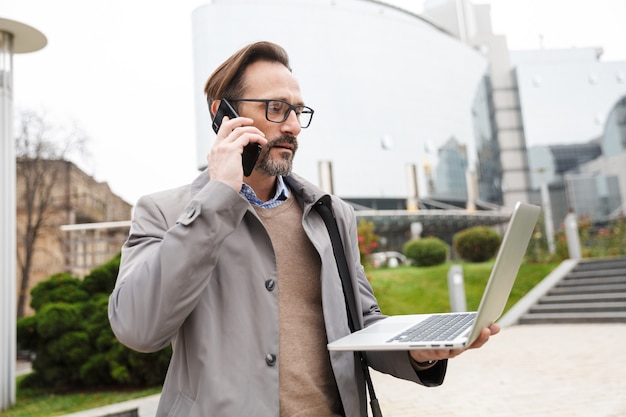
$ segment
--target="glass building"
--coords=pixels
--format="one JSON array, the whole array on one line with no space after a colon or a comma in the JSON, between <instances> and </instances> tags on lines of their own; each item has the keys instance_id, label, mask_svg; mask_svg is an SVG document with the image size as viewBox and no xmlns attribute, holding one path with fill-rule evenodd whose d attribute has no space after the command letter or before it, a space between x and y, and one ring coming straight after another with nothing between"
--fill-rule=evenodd
<instances>
[{"instance_id":1,"label":"glass building","mask_svg":"<svg viewBox=\"0 0 626 417\"><path fill-rule=\"evenodd\" d=\"M466 146L461 144L453 137L448 140L438 151L438 156L439 162L436 169L436 184L434 196L438 198L455 198L465 202L467 195L466 172L468 167Z\"/></svg>"},{"instance_id":2,"label":"glass building","mask_svg":"<svg viewBox=\"0 0 626 417\"><path fill-rule=\"evenodd\" d=\"M613 185L607 192L611 193L610 200L607 204L608 210L610 210L609 218L614 218L618 216L622 216L626 214L626 165L626 94L618 100L609 113L604 129L604 132L600 139L600 145L603 153L597 158L581 165L580 172L589 175L601 175L617 178L617 191ZM617 208L612 209L615 204L613 200L615 196L619 196L620 200Z\"/></svg>"},{"instance_id":3,"label":"glass building","mask_svg":"<svg viewBox=\"0 0 626 417\"><path fill-rule=\"evenodd\" d=\"M602 141L602 153L607 156L615 156L626 151L626 95L620 99L610 112L608 116Z\"/></svg>"},{"instance_id":4,"label":"glass building","mask_svg":"<svg viewBox=\"0 0 626 417\"><path fill-rule=\"evenodd\" d=\"M565 145L539 146L531 147L528 152L531 171L531 181L534 192L532 198L534 202L541 203L539 190L543 182L548 186L553 216L553 224L560 225L568 212L573 212L579 217L586 217L597 223L602 223L619 216L623 216L626 208L626 141L626 96L619 99L609 113L601 136L586 143Z\"/></svg>"},{"instance_id":5,"label":"glass building","mask_svg":"<svg viewBox=\"0 0 626 417\"><path fill-rule=\"evenodd\" d=\"M543 182L547 186L552 210L552 221L557 227L562 224L565 217L571 210L580 217L585 216L597 221L606 217L619 206L620 196L617 177L613 176L608 176L598 172L583 172L582 168L586 162L597 160L603 154L599 139L585 144L539 146L531 147L528 151L532 190L531 201L537 204L546 204L541 199L540 190Z\"/></svg>"}]
</instances>

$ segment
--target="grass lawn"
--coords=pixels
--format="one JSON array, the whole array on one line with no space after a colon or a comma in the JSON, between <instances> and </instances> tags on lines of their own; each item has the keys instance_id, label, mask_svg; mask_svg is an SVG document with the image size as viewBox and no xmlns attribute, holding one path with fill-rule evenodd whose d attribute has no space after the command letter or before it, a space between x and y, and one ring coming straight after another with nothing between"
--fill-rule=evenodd
<instances>
[{"instance_id":1,"label":"grass lawn","mask_svg":"<svg viewBox=\"0 0 626 417\"><path fill-rule=\"evenodd\" d=\"M406 266L395 268L367 270L370 281L383 313L389 315L441 312L450 311L447 275L452 264L447 263L442 265L430 267L416 267ZM465 294L469 311L476 310L493 265L493 261L481 263L460 263L463 269ZM506 306L506 311L518 301L553 270L559 264L523 264L520 270Z\"/></svg>"},{"instance_id":2,"label":"grass lawn","mask_svg":"<svg viewBox=\"0 0 626 417\"><path fill-rule=\"evenodd\" d=\"M389 315L421 313L450 311L450 305L447 286L447 276L451 263L432 267L402 267L387 269L368 270L368 274L383 313ZM19 389L19 376L16 407L0 413L0 417L50 417L62 415L159 393L162 388L158 387L143 390L111 392L107 391L89 391L66 394L53 394L47 391L24 389ZM462 263L468 310L476 310L494 261L476 264ZM507 305L506 310L512 306L555 268L559 264L546 264L536 265L524 264L521 268Z\"/></svg>"},{"instance_id":3,"label":"grass lawn","mask_svg":"<svg viewBox=\"0 0 626 417\"><path fill-rule=\"evenodd\" d=\"M162 387L157 387L132 391L91 391L76 392L64 394L55 394L44 390L24 389L19 389L19 383L24 376L17 377L18 386L16 396L16 405L8 410L0 412L0 417L50 417L63 415L81 411L92 408L104 406L159 393Z\"/></svg>"}]
</instances>

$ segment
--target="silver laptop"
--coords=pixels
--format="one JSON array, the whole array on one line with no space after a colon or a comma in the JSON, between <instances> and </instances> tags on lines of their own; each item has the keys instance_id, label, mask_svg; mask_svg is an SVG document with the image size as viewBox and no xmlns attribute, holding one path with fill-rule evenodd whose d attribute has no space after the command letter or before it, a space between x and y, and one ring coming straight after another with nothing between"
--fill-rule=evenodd
<instances>
[{"instance_id":1,"label":"silver laptop","mask_svg":"<svg viewBox=\"0 0 626 417\"><path fill-rule=\"evenodd\" d=\"M347 350L362 351L385 350L440 349L462 348L471 345L483 329L496 321L502 314L518 272L540 212L540 207L518 202L515 207L504 236L477 312L468 312L390 316L366 328L334 341L328 344L328 350Z\"/></svg>"}]
</instances>

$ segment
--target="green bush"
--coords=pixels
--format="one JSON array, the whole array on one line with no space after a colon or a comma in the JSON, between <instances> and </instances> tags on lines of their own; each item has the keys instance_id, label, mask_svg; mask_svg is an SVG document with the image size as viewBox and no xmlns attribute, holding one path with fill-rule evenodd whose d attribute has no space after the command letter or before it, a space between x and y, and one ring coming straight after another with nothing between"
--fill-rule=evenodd
<instances>
[{"instance_id":1,"label":"green bush","mask_svg":"<svg viewBox=\"0 0 626 417\"><path fill-rule=\"evenodd\" d=\"M31 306L34 310L38 310L45 304L53 302L61 302L74 303L87 300L90 295L82 289L80 280L66 273L53 274L49 279L41 282L31 290Z\"/></svg>"},{"instance_id":2,"label":"green bush","mask_svg":"<svg viewBox=\"0 0 626 417\"><path fill-rule=\"evenodd\" d=\"M461 231L455 234L453 238L453 246L457 255L469 262L483 262L492 258L496 253L501 243L501 236L492 228L485 226L476 226Z\"/></svg>"},{"instance_id":3,"label":"green bush","mask_svg":"<svg viewBox=\"0 0 626 417\"><path fill-rule=\"evenodd\" d=\"M430 266L442 264L446 261L448 253L448 245L442 240L435 237L428 237L424 238L411 240L404 245L403 252L406 257L411 260L414 265L421 266Z\"/></svg>"},{"instance_id":4,"label":"green bush","mask_svg":"<svg viewBox=\"0 0 626 417\"><path fill-rule=\"evenodd\" d=\"M80 311L78 305L58 302L48 304L44 304L40 310L40 314L36 315L37 320L36 325L36 329L37 333L41 339L46 340L53 338L58 337L64 333L75 330L80 329L81 325L81 320Z\"/></svg>"},{"instance_id":5,"label":"green bush","mask_svg":"<svg viewBox=\"0 0 626 417\"><path fill-rule=\"evenodd\" d=\"M19 348L35 352L36 356L32 365L34 372L26 377L20 384L21 388L34 387L43 388L47 387L67 389L88 387L125 386L154 386L163 382L171 354L171 347L151 354L138 353L124 346L115 338L108 321L108 297L114 287L119 268L119 254L114 259L95 269L81 281L67 274L56 274L33 288L31 305L36 311L35 315L22 318L17 322L17 335Z\"/></svg>"},{"instance_id":6,"label":"green bush","mask_svg":"<svg viewBox=\"0 0 626 417\"><path fill-rule=\"evenodd\" d=\"M116 256L105 264L95 268L81 282L81 289L90 294L111 294L114 288L120 264L120 256Z\"/></svg>"}]
</instances>

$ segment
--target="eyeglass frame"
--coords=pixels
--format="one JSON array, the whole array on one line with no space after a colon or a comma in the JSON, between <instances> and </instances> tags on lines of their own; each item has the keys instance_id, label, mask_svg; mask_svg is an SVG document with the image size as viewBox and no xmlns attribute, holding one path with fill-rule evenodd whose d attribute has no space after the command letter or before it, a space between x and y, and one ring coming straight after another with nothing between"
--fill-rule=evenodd
<instances>
[{"instance_id":1,"label":"eyeglass frame","mask_svg":"<svg viewBox=\"0 0 626 417\"><path fill-rule=\"evenodd\" d=\"M286 121L292 110L296 115L296 116L300 121L299 114L303 114L303 110L307 110L310 112L310 116L308 124L304 127L300 122L300 127L304 129L309 127L311 123L314 114L314 110L310 107L303 105L293 105L284 100L278 99L227 99L230 103L241 102L257 102L265 104L265 116L267 121L274 123L282 123ZM279 102L284 104L288 106L287 110L284 114L282 120L278 121L270 120L268 112L269 112L269 102ZM301 109L300 113L298 113L297 109Z\"/></svg>"}]
</instances>

